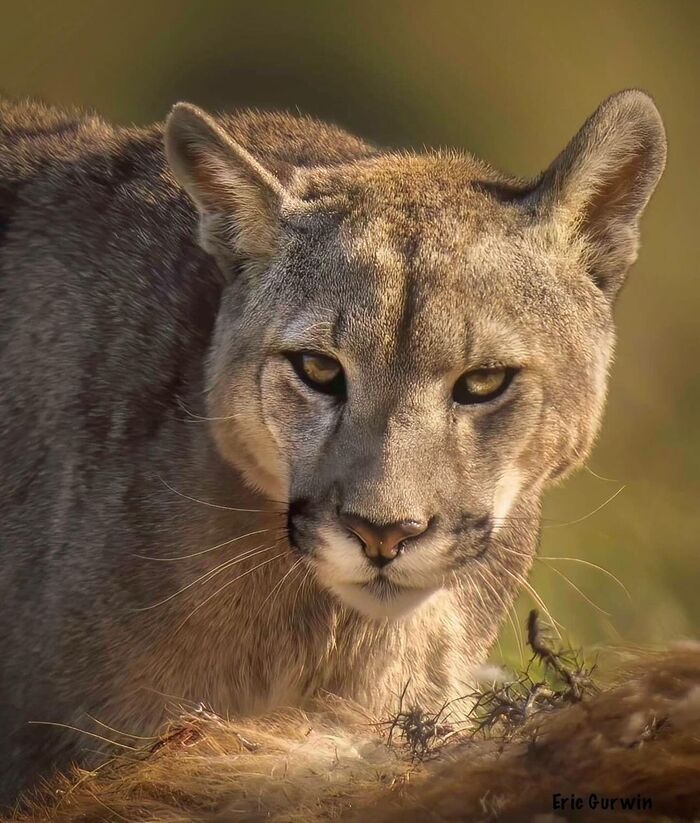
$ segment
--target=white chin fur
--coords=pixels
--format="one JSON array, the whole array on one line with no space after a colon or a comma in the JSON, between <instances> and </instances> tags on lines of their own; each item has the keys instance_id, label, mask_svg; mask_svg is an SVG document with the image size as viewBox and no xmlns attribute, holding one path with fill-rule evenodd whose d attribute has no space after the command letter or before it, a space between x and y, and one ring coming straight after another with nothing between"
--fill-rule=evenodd
<instances>
[{"instance_id":1,"label":"white chin fur","mask_svg":"<svg viewBox=\"0 0 700 823\"><path fill-rule=\"evenodd\" d=\"M372 585L351 583L339 583L335 582L328 588L346 605L354 609L365 616L375 619L394 619L402 617L414 610L435 594L436 589L421 589L393 588L382 591L372 592Z\"/></svg>"}]
</instances>

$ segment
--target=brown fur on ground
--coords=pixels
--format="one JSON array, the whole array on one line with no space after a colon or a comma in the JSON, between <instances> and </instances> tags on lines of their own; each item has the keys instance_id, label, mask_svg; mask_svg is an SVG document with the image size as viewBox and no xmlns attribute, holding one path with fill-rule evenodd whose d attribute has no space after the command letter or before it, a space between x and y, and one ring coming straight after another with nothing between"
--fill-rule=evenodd
<instances>
[{"instance_id":1,"label":"brown fur on ground","mask_svg":"<svg viewBox=\"0 0 700 823\"><path fill-rule=\"evenodd\" d=\"M11 823L82 823L123 821L156 823L272 820L293 822L338 819L356 821L481 821L551 823L555 821L609 819L632 821L693 820L700 814L700 644L686 644L666 652L637 656L634 661L618 668L613 685L572 704L537 713L505 738L494 732L482 739L463 733L438 746L431 757L419 762L396 733L388 747L385 732L361 709L347 702L329 699L314 712L286 711L261 720L224 720L199 709L172 723L156 741L141 741L99 769L55 780L29 811L14 817ZM591 793L601 798L651 797L652 810L621 812L619 798L614 812L589 811L587 803ZM553 812L553 794L581 796L586 807L583 812Z\"/></svg>"}]
</instances>

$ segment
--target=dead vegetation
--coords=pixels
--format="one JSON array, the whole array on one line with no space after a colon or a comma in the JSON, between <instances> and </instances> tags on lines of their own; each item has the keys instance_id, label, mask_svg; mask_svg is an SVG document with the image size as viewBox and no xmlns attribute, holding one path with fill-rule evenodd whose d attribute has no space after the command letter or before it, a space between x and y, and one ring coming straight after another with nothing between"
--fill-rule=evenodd
<instances>
[{"instance_id":1,"label":"dead vegetation","mask_svg":"<svg viewBox=\"0 0 700 823\"><path fill-rule=\"evenodd\" d=\"M552 710L576 703L596 693L598 689L592 678L595 667L586 668L579 653L571 649L553 649L537 610L531 610L527 623L527 642L533 652L527 668L514 679L473 690L460 699L471 706L467 721L455 722L452 718L452 710L456 701L445 702L437 711L432 712L415 705L405 706L408 682L399 698L396 716L375 725L386 734L388 746L404 745L412 762L421 761L434 756L446 745L466 736L508 740L524 724L539 712Z\"/></svg>"},{"instance_id":2,"label":"dead vegetation","mask_svg":"<svg viewBox=\"0 0 700 823\"><path fill-rule=\"evenodd\" d=\"M454 721L450 702L431 712L405 703L407 689L398 697L395 717L379 722L348 702L328 698L311 712L291 711L246 721L225 721L202 707L170 724L157 741L135 753L120 754L94 771L78 771L54 781L10 823L114 823L125 820L135 823L226 823L237 820L286 822L341 820L404 823L411 821L468 821L472 823L552 823L572 820L691 821L700 818L700 645L690 644L661 653L639 655L620 666L604 688L592 681L603 674L571 650L555 650L535 611L528 620L528 641L533 655L527 668L517 678L478 689L463 698L472 704L468 723ZM585 807L577 811L555 808L554 797L581 797ZM590 797L617 799L618 809L590 809ZM639 803L649 797L652 809L620 808L621 797Z\"/></svg>"},{"instance_id":3,"label":"dead vegetation","mask_svg":"<svg viewBox=\"0 0 700 823\"><path fill-rule=\"evenodd\" d=\"M527 620L527 642L533 653L526 670L512 680L486 689L474 691L471 696L474 705L470 713L473 724L473 734L486 733L493 738L499 732L504 740L510 739L517 730L539 712L552 710L576 703L596 693L598 689L592 678L595 667L586 668L579 653L571 649L553 650L537 611L532 609ZM533 668L540 663L539 671L534 673Z\"/></svg>"}]
</instances>

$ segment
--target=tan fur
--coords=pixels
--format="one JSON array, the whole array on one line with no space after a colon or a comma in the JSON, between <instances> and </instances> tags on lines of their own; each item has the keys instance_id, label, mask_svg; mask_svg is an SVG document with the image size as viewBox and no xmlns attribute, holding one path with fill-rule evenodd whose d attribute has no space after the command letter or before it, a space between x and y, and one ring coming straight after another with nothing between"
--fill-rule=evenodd
<instances>
[{"instance_id":1,"label":"tan fur","mask_svg":"<svg viewBox=\"0 0 700 823\"><path fill-rule=\"evenodd\" d=\"M103 768L55 781L28 814L13 817L11 823L91 823L127 820L133 823L227 823L234 820L304 823L332 819L402 823L461 821L468 823L540 823L608 819L633 823L667 820L694 820L700 809L700 645L687 644L667 653L642 655L617 667L613 685L582 703L537 715L509 742L465 738L445 745L432 760L416 764L398 743L388 748L386 736L358 706L334 699L308 713L289 711L255 721L225 721L200 711L172 724L157 741L130 741L141 751L121 753ZM612 812L552 813L552 797L556 792L564 796L652 797L652 811L622 814Z\"/></svg>"}]
</instances>

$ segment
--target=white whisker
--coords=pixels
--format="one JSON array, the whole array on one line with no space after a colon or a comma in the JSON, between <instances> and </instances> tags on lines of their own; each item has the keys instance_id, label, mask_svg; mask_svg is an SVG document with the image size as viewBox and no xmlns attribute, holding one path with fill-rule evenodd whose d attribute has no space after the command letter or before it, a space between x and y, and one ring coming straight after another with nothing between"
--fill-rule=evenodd
<instances>
[{"instance_id":1,"label":"white whisker","mask_svg":"<svg viewBox=\"0 0 700 823\"><path fill-rule=\"evenodd\" d=\"M189 410L181 399L178 399L178 404L183 411L194 421L198 422L219 421L225 421L235 419L235 415L216 417L209 417L198 414Z\"/></svg>"},{"instance_id":2,"label":"white whisker","mask_svg":"<svg viewBox=\"0 0 700 823\"><path fill-rule=\"evenodd\" d=\"M559 639L562 639L561 634L557 628L560 627L565 630L564 626L554 619L546 605L540 596L529 582L520 575L512 573L498 557L501 569L512 579L527 590L545 614L550 622Z\"/></svg>"},{"instance_id":3,"label":"white whisker","mask_svg":"<svg viewBox=\"0 0 700 823\"><path fill-rule=\"evenodd\" d=\"M192 616L211 600L227 588L243 578L258 570L262 567L279 559L287 554L286 551L260 563L253 568L239 575L226 583L194 608L182 622L178 626L173 634L178 632Z\"/></svg>"},{"instance_id":4,"label":"white whisker","mask_svg":"<svg viewBox=\"0 0 700 823\"><path fill-rule=\"evenodd\" d=\"M565 556L539 556L535 555L534 560L547 565L549 561L565 561L577 563L590 567L606 575L618 585L624 592L630 601L633 602L632 598L628 590L619 578L611 572L603 567L590 561L584 559ZM530 554L518 551L510 547L500 546L501 550L523 557L533 557Z\"/></svg>"},{"instance_id":5,"label":"white whisker","mask_svg":"<svg viewBox=\"0 0 700 823\"><path fill-rule=\"evenodd\" d=\"M578 563L591 567L606 575L616 583L624 592L630 601L633 602L630 592L618 577L608 570L601 566L590 561L579 558L567 557L542 556L535 558L541 562L558 561L566 561Z\"/></svg>"},{"instance_id":6,"label":"white whisker","mask_svg":"<svg viewBox=\"0 0 700 823\"><path fill-rule=\"evenodd\" d=\"M223 571L251 557L258 555L276 548L279 541L274 544L263 548L261 544L220 564L178 590L164 599L154 604L148 606L135 609L135 611L147 611L162 605L170 601L180 594L199 583L202 583L216 576Z\"/></svg>"},{"instance_id":7,"label":"white whisker","mask_svg":"<svg viewBox=\"0 0 700 823\"><path fill-rule=\"evenodd\" d=\"M209 548L190 554L176 556L162 557L147 556L136 554L131 556L141 559L159 562L169 562L179 560L183 560L197 557L244 539L251 536L257 535L277 530L273 528L268 528L250 532L246 534L238 536L226 541L217 544Z\"/></svg>"},{"instance_id":8,"label":"white whisker","mask_svg":"<svg viewBox=\"0 0 700 823\"><path fill-rule=\"evenodd\" d=\"M312 572L312 567L309 565L307 565L306 572L301 578L300 584L297 588L295 595L292 601L292 606L290 612L292 615L295 613L296 603L300 593L303 589L309 577Z\"/></svg>"},{"instance_id":9,"label":"white whisker","mask_svg":"<svg viewBox=\"0 0 700 823\"><path fill-rule=\"evenodd\" d=\"M298 567L301 562L301 558L298 558L289 569L275 585L264 599L255 615L254 620L256 620L266 603L271 600L270 605L270 611L275 601L274 596L276 592L280 591L285 581Z\"/></svg>"},{"instance_id":10,"label":"white whisker","mask_svg":"<svg viewBox=\"0 0 700 823\"><path fill-rule=\"evenodd\" d=\"M554 566L550 566L549 568L562 578L570 586L587 602L594 608L602 614L610 618L610 613L604 610L593 601L575 584L570 579Z\"/></svg>"},{"instance_id":11,"label":"white whisker","mask_svg":"<svg viewBox=\"0 0 700 823\"><path fill-rule=\"evenodd\" d=\"M596 514L608 505L620 494L624 491L627 486L623 485L612 495L601 504L589 513L575 520L563 523L555 523L543 526L543 528L558 528L575 525L585 521Z\"/></svg>"},{"instance_id":12,"label":"white whisker","mask_svg":"<svg viewBox=\"0 0 700 823\"><path fill-rule=\"evenodd\" d=\"M501 606L506 607L506 614L514 634L522 665L524 666L524 649L522 643L522 639L512 612L510 607L507 606L503 598L491 584L486 576L487 568L483 567L475 567L475 570L479 572L479 576L483 583L487 586Z\"/></svg>"},{"instance_id":13,"label":"white whisker","mask_svg":"<svg viewBox=\"0 0 700 823\"><path fill-rule=\"evenodd\" d=\"M95 723L109 731L113 732L117 734L137 740L153 741L159 739L158 736L141 736L119 730L108 725L90 714L86 714L87 717Z\"/></svg>"},{"instance_id":14,"label":"white whisker","mask_svg":"<svg viewBox=\"0 0 700 823\"><path fill-rule=\"evenodd\" d=\"M28 725L42 725L56 727L71 730L107 743L116 747L131 751L138 752L140 748L120 743L111 739L68 724L46 721L26 721Z\"/></svg>"},{"instance_id":15,"label":"white whisker","mask_svg":"<svg viewBox=\"0 0 700 823\"><path fill-rule=\"evenodd\" d=\"M616 483L620 482L619 480L605 477L598 474L594 471L587 465L584 465L584 469L591 475L597 479L605 482L609 482Z\"/></svg>"},{"instance_id":16,"label":"white whisker","mask_svg":"<svg viewBox=\"0 0 700 823\"><path fill-rule=\"evenodd\" d=\"M235 512L246 513L282 514L284 510L280 509L249 509L232 507L214 503L196 498L181 492L174 488L169 484L162 477L158 476L158 479L172 492L183 498L202 505L217 509Z\"/></svg>"}]
</instances>

